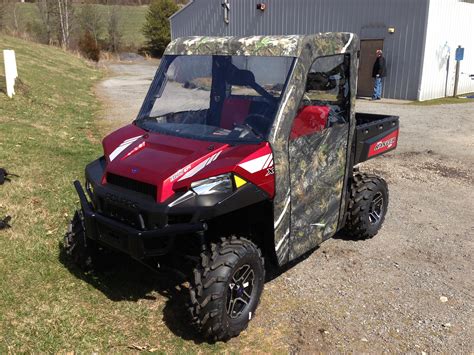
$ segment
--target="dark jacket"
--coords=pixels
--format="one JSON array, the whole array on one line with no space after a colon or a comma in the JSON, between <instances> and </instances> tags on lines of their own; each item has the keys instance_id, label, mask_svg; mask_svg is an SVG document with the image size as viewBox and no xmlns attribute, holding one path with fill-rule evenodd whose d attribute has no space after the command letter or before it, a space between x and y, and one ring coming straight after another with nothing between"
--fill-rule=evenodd
<instances>
[{"instance_id":1,"label":"dark jacket","mask_svg":"<svg viewBox=\"0 0 474 355\"><path fill-rule=\"evenodd\" d=\"M380 77L385 77L386 75L386 68L385 59L382 55L381 57L378 57L375 62L373 67L372 76L374 78L377 76L375 75L380 75Z\"/></svg>"}]
</instances>

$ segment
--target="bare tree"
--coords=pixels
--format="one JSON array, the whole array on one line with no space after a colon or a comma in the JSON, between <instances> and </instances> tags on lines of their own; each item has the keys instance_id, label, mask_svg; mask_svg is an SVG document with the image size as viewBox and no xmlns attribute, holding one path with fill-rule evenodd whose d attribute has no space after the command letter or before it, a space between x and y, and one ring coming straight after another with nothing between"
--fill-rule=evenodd
<instances>
[{"instance_id":1,"label":"bare tree","mask_svg":"<svg viewBox=\"0 0 474 355\"><path fill-rule=\"evenodd\" d=\"M72 5L71 0L37 0L36 2L45 37L45 41L49 44L59 44L64 48L68 48L70 40L72 29L73 8Z\"/></svg>"},{"instance_id":2,"label":"bare tree","mask_svg":"<svg viewBox=\"0 0 474 355\"><path fill-rule=\"evenodd\" d=\"M70 39L71 32L71 28L73 13L73 9L72 5L71 0L57 0L57 12L58 16L57 20L59 25L60 35L60 43L62 48L68 48Z\"/></svg>"},{"instance_id":3,"label":"bare tree","mask_svg":"<svg viewBox=\"0 0 474 355\"><path fill-rule=\"evenodd\" d=\"M120 8L117 6L112 6L109 12L108 30L108 34L109 50L113 52L117 52L119 48L122 36L120 28Z\"/></svg>"},{"instance_id":4,"label":"bare tree","mask_svg":"<svg viewBox=\"0 0 474 355\"><path fill-rule=\"evenodd\" d=\"M52 0L37 0L36 4L39 12L41 22L43 26L46 37L46 41L48 44L52 44L53 40L52 36L53 20L54 8Z\"/></svg>"},{"instance_id":5,"label":"bare tree","mask_svg":"<svg viewBox=\"0 0 474 355\"><path fill-rule=\"evenodd\" d=\"M0 0L0 31L4 29L6 27L5 20L7 9L7 1L5 0Z\"/></svg>"},{"instance_id":6,"label":"bare tree","mask_svg":"<svg viewBox=\"0 0 474 355\"><path fill-rule=\"evenodd\" d=\"M0 30L12 29L16 32L18 32L18 22L16 14L15 3L10 0L0 0Z\"/></svg>"},{"instance_id":7,"label":"bare tree","mask_svg":"<svg viewBox=\"0 0 474 355\"><path fill-rule=\"evenodd\" d=\"M17 8L16 3L13 3L12 5L13 19L13 23L15 32L18 33L19 31L18 16L17 12Z\"/></svg>"},{"instance_id":8,"label":"bare tree","mask_svg":"<svg viewBox=\"0 0 474 355\"><path fill-rule=\"evenodd\" d=\"M19 34L20 30L16 2L9 0L0 0L0 29L8 29L13 30L14 34Z\"/></svg>"},{"instance_id":9,"label":"bare tree","mask_svg":"<svg viewBox=\"0 0 474 355\"><path fill-rule=\"evenodd\" d=\"M81 6L81 8L79 16L79 20L82 32L83 33L89 32L94 39L97 45L103 33L104 25L102 14L101 12L97 11L97 7L90 3Z\"/></svg>"}]
</instances>

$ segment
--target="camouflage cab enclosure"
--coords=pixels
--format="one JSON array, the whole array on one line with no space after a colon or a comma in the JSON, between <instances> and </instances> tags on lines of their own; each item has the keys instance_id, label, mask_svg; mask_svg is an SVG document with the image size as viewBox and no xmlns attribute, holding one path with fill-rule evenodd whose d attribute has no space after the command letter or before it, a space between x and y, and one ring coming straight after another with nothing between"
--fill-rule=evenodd
<instances>
[{"instance_id":1,"label":"camouflage cab enclosure","mask_svg":"<svg viewBox=\"0 0 474 355\"><path fill-rule=\"evenodd\" d=\"M169 44L164 55L224 55L292 57L296 58L284 92L281 96L279 107L268 137L273 153L275 176L275 194L273 200L274 249L279 265L283 265L307 252L336 233L343 225L347 199L346 195L348 179L352 172L351 153L351 144L355 129L355 97L357 78L359 39L353 33L325 33L312 35L233 37L194 37L180 38ZM319 115L326 118L319 128L313 119Z\"/></svg>"}]
</instances>

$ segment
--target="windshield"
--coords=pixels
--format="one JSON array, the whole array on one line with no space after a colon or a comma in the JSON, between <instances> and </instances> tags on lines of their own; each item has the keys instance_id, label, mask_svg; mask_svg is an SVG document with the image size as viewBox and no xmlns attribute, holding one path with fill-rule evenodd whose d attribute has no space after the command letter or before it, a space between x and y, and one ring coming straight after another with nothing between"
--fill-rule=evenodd
<instances>
[{"instance_id":1,"label":"windshield","mask_svg":"<svg viewBox=\"0 0 474 355\"><path fill-rule=\"evenodd\" d=\"M279 106L280 100L295 59L290 57L236 56L216 56L165 56L151 86L135 124L148 131L195 139L233 143L246 143L266 140Z\"/></svg>"}]
</instances>

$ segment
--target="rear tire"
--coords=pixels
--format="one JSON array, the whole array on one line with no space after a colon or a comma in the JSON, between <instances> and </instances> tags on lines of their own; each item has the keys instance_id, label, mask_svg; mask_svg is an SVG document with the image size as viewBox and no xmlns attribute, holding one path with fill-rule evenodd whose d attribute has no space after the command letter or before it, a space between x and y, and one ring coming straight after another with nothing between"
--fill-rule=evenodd
<instances>
[{"instance_id":1,"label":"rear tire","mask_svg":"<svg viewBox=\"0 0 474 355\"><path fill-rule=\"evenodd\" d=\"M362 240L371 238L377 234L383 224L387 210L389 197L388 187L385 180L374 175L362 173L354 173L352 184L351 183L350 199L347 213L346 224L344 230L344 235L352 239Z\"/></svg>"},{"instance_id":2,"label":"rear tire","mask_svg":"<svg viewBox=\"0 0 474 355\"><path fill-rule=\"evenodd\" d=\"M260 251L256 245L249 240L243 238L231 237L211 246L211 250L201 253L201 263L194 270L194 275L190 290L191 305L190 309L193 320L198 329L208 340L215 341L221 340L225 341L240 334L246 328L258 305L264 284L265 276L264 261Z\"/></svg>"},{"instance_id":3,"label":"rear tire","mask_svg":"<svg viewBox=\"0 0 474 355\"><path fill-rule=\"evenodd\" d=\"M74 216L69 225L64 240L63 246L66 253L70 257L74 264L84 271L98 270L106 267L106 261L110 259L106 252L93 240L86 237L84 222L85 221L81 210L75 212Z\"/></svg>"}]
</instances>

